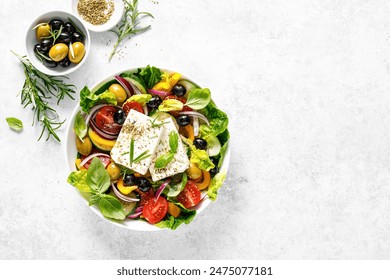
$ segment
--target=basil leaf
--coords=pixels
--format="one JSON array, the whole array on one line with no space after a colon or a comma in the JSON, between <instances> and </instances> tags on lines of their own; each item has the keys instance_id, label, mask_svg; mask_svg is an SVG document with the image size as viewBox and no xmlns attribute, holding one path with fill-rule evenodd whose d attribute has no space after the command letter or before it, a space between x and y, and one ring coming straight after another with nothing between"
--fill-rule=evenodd
<instances>
[{"instance_id":1,"label":"basil leaf","mask_svg":"<svg viewBox=\"0 0 390 280\"><path fill-rule=\"evenodd\" d=\"M87 175L87 170L81 170L79 171L73 171L68 177L67 182L75 187L81 192L91 192L91 190L87 183L87 179L86 181Z\"/></svg>"},{"instance_id":2,"label":"basil leaf","mask_svg":"<svg viewBox=\"0 0 390 280\"><path fill-rule=\"evenodd\" d=\"M175 154L177 152L178 146L178 134L176 132L172 131L171 131L169 135L169 144L171 151L171 152Z\"/></svg>"},{"instance_id":3,"label":"basil leaf","mask_svg":"<svg viewBox=\"0 0 390 280\"><path fill-rule=\"evenodd\" d=\"M91 206L95 204L99 203L100 199L101 199L101 195L99 194L96 194L92 195L89 199L89 206Z\"/></svg>"},{"instance_id":4,"label":"basil leaf","mask_svg":"<svg viewBox=\"0 0 390 280\"><path fill-rule=\"evenodd\" d=\"M103 163L96 157L94 158L93 158L92 162L88 169L87 174L86 181L88 185L94 192L99 193L104 193L109 188L110 184L110 178L108 172L104 167Z\"/></svg>"},{"instance_id":5,"label":"basil leaf","mask_svg":"<svg viewBox=\"0 0 390 280\"><path fill-rule=\"evenodd\" d=\"M152 67L148 65L148 66L143 69L137 73L135 74L142 78L146 85L149 89L151 88L161 80L161 76L162 74L161 70L153 66Z\"/></svg>"},{"instance_id":6,"label":"basil leaf","mask_svg":"<svg viewBox=\"0 0 390 280\"><path fill-rule=\"evenodd\" d=\"M166 152L168 153L164 154L157 158L157 160L155 162L155 168L157 168L157 169L166 167L173 159L174 157L174 153L170 152Z\"/></svg>"},{"instance_id":7,"label":"basil leaf","mask_svg":"<svg viewBox=\"0 0 390 280\"><path fill-rule=\"evenodd\" d=\"M86 136L87 132L87 126L83 117L80 111L79 111L76 116L74 126L74 130L79 139L83 142L83 138Z\"/></svg>"},{"instance_id":8,"label":"basil leaf","mask_svg":"<svg viewBox=\"0 0 390 280\"><path fill-rule=\"evenodd\" d=\"M174 111L179 111L183 109L183 104L181 101L174 99L166 99L159 105L158 110L163 112Z\"/></svg>"},{"instance_id":9,"label":"basil leaf","mask_svg":"<svg viewBox=\"0 0 390 280\"><path fill-rule=\"evenodd\" d=\"M10 128L16 131L20 131L23 127L23 122L18 119L13 117L10 117L6 118L6 120Z\"/></svg>"},{"instance_id":10,"label":"basil leaf","mask_svg":"<svg viewBox=\"0 0 390 280\"><path fill-rule=\"evenodd\" d=\"M170 185L168 185L169 187L167 195L169 197L176 197L184 188L188 180L188 178L186 172L183 173L182 181L177 184L172 186Z\"/></svg>"},{"instance_id":11,"label":"basil leaf","mask_svg":"<svg viewBox=\"0 0 390 280\"><path fill-rule=\"evenodd\" d=\"M194 89L189 92L188 95L187 101L184 105L196 110L202 109L206 107L210 101L211 99L211 93L209 89L205 88L203 89Z\"/></svg>"},{"instance_id":12,"label":"basil leaf","mask_svg":"<svg viewBox=\"0 0 390 280\"><path fill-rule=\"evenodd\" d=\"M119 220L124 220L126 216L119 200L114 197L110 195L101 195L98 205L100 210L105 217L114 219Z\"/></svg>"}]
</instances>

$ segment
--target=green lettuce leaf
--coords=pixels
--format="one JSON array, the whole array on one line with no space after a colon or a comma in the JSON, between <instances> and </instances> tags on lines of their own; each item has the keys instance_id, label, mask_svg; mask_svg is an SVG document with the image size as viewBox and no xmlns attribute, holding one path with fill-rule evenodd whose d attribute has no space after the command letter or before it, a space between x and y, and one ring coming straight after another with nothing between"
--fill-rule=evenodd
<instances>
[{"instance_id":1,"label":"green lettuce leaf","mask_svg":"<svg viewBox=\"0 0 390 280\"><path fill-rule=\"evenodd\" d=\"M80 106L84 112L88 113L89 112L91 108L98 104L105 103L116 105L117 105L117 101L114 93L111 92L107 90L99 94L98 95L91 92L87 86L85 86L80 92Z\"/></svg>"},{"instance_id":2,"label":"green lettuce leaf","mask_svg":"<svg viewBox=\"0 0 390 280\"><path fill-rule=\"evenodd\" d=\"M201 150L194 148L194 150L191 146L191 151L190 162L196 164L200 169L208 171L213 168L215 167L215 166L209 157L206 151L205 150Z\"/></svg>"},{"instance_id":3,"label":"green lettuce leaf","mask_svg":"<svg viewBox=\"0 0 390 280\"><path fill-rule=\"evenodd\" d=\"M80 111L79 111L76 116L74 126L74 130L76 134L81 141L83 141L83 138L86 136L87 132L87 125L85 122L84 118L81 113Z\"/></svg>"},{"instance_id":4,"label":"green lettuce leaf","mask_svg":"<svg viewBox=\"0 0 390 280\"><path fill-rule=\"evenodd\" d=\"M208 186L207 194L210 199L214 201L216 199L218 192L219 188L221 187L223 182L226 178L226 171L216 174L210 183L209 188Z\"/></svg>"},{"instance_id":5,"label":"green lettuce leaf","mask_svg":"<svg viewBox=\"0 0 390 280\"><path fill-rule=\"evenodd\" d=\"M134 94L136 95L132 95L127 101L133 101L137 102L143 106L146 105L147 101L148 103L152 97L152 95L148 94Z\"/></svg>"},{"instance_id":6,"label":"green lettuce leaf","mask_svg":"<svg viewBox=\"0 0 390 280\"><path fill-rule=\"evenodd\" d=\"M181 101L174 99L166 99L159 105L158 110L163 112L174 111L182 110L183 108L183 104Z\"/></svg>"},{"instance_id":7,"label":"green lettuce leaf","mask_svg":"<svg viewBox=\"0 0 390 280\"><path fill-rule=\"evenodd\" d=\"M149 89L153 88L161 79L162 72L160 69L153 66L149 66L148 64L148 66L141 70L137 70L139 71L134 75L136 75L142 79L147 87Z\"/></svg>"},{"instance_id":8,"label":"green lettuce leaf","mask_svg":"<svg viewBox=\"0 0 390 280\"><path fill-rule=\"evenodd\" d=\"M189 210L187 209L179 203L175 203L181 210L181 214L176 218L168 214L168 218L167 219L155 224L157 227L164 228L168 228L172 230L174 230L178 228L182 223L188 224L193 220L196 214L196 210Z\"/></svg>"},{"instance_id":9,"label":"green lettuce leaf","mask_svg":"<svg viewBox=\"0 0 390 280\"><path fill-rule=\"evenodd\" d=\"M87 179L86 181L87 175L87 170L82 170L78 171L73 171L68 177L67 182L74 186L75 187L81 192L91 192L91 190L87 183Z\"/></svg>"},{"instance_id":10,"label":"green lettuce leaf","mask_svg":"<svg viewBox=\"0 0 390 280\"><path fill-rule=\"evenodd\" d=\"M210 101L206 107L199 112L206 116L210 123L210 126L209 126L202 124L200 127L200 132L202 137L211 134L215 136L217 136L222 133L227 129L228 125L228 116L222 111L218 109L213 101Z\"/></svg>"}]
</instances>

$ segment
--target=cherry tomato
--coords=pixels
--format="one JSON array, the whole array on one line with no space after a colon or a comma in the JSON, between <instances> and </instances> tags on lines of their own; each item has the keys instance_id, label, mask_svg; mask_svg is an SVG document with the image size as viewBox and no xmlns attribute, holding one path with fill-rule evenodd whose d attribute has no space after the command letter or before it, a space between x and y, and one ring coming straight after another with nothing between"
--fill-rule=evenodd
<instances>
[{"instance_id":1,"label":"cherry tomato","mask_svg":"<svg viewBox=\"0 0 390 280\"><path fill-rule=\"evenodd\" d=\"M143 215L148 222L154 224L160 221L164 218L167 213L168 209L168 204L167 200L163 197L160 196L156 201L153 199L149 200L145 205L143 209Z\"/></svg>"},{"instance_id":2,"label":"cherry tomato","mask_svg":"<svg viewBox=\"0 0 390 280\"><path fill-rule=\"evenodd\" d=\"M131 109L133 109L143 114L144 114L144 112L142 106L138 102L134 101L128 101L130 102L125 102L125 103L122 107L126 114L127 115Z\"/></svg>"},{"instance_id":3,"label":"cherry tomato","mask_svg":"<svg viewBox=\"0 0 390 280\"><path fill-rule=\"evenodd\" d=\"M187 106L183 106L183 109L180 111L170 111L169 113L174 116L176 117L179 116L179 112L192 111L192 109L191 108ZM165 98L166 99L175 99L180 101L184 104L188 101L183 97L179 97L174 95L170 95Z\"/></svg>"},{"instance_id":4,"label":"cherry tomato","mask_svg":"<svg viewBox=\"0 0 390 280\"><path fill-rule=\"evenodd\" d=\"M109 157L100 156L96 157L99 158L103 164L105 168L111 163L109 162L111 162ZM92 159L90 160L83 165L86 169L88 169L91 163L92 163ZM82 161L88 156L81 156L81 161Z\"/></svg>"},{"instance_id":5,"label":"cherry tomato","mask_svg":"<svg viewBox=\"0 0 390 280\"><path fill-rule=\"evenodd\" d=\"M100 109L96 115L95 120L95 122L98 128L105 132L112 134L119 134L119 133L121 129L121 125L117 124L114 120L114 115L117 111L118 110L116 107L112 106L105 106Z\"/></svg>"},{"instance_id":6,"label":"cherry tomato","mask_svg":"<svg viewBox=\"0 0 390 280\"><path fill-rule=\"evenodd\" d=\"M181 191L177 197L177 200L186 208L190 208L196 205L200 202L201 196L201 194L198 188L195 183L188 179L187 183L182 192Z\"/></svg>"}]
</instances>

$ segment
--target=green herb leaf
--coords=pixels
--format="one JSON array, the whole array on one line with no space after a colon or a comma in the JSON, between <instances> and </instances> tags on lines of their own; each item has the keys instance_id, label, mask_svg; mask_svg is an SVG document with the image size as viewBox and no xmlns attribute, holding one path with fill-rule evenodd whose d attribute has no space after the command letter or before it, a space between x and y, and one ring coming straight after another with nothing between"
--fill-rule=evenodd
<instances>
[{"instance_id":1,"label":"green herb leaf","mask_svg":"<svg viewBox=\"0 0 390 280\"><path fill-rule=\"evenodd\" d=\"M172 131L171 131L169 135L169 145L172 153L175 154L177 152L178 146L178 140L179 142L178 134L176 132Z\"/></svg>"},{"instance_id":2,"label":"green herb leaf","mask_svg":"<svg viewBox=\"0 0 390 280\"><path fill-rule=\"evenodd\" d=\"M130 164L134 163L133 162L134 154L134 139L131 139L130 144Z\"/></svg>"},{"instance_id":3,"label":"green herb leaf","mask_svg":"<svg viewBox=\"0 0 390 280\"><path fill-rule=\"evenodd\" d=\"M119 220L124 220L126 216L119 200L116 198L110 195L101 195L100 198L98 205L100 210L105 217L114 219Z\"/></svg>"},{"instance_id":4,"label":"green herb leaf","mask_svg":"<svg viewBox=\"0 0 390 280\"><path fill-rule=\"evenodd\" d=\"M179 111L183 109L183 104L181 101L174 99L164 99L160 105L159 104L158 110L163 112L174 111Z\"/></svg>"},{"instance_id":5,"label":"green herb leaf","mask_svg":"<svg viewBox=\"0 0 390 280\"><path fill-rule=\"evenodd\" d=\"M78 171L73 171L68 177L67 182L75 187L81 192L87 192L87 193L91 192L91 190L87 183L87 170L82 170Z\"/></svg>"},{"instance_id":6,"label":"green herb leaf","mask_svg":"<svg viewBox=\"0 0 390 280\"><path fill-rule=\"evenodd\" d=\"M206 107L210 101L211 99L211 93L209 89L205 88L203 89L194 89L189 92L188 95L187 101L184 105L196 110L202 109Z\"/></svg>"},{"instance_id":7,"label":"green herb leaf","mask_svg":"<svg viewBox=\"0 0 390 280\"><path fill-rule=\"evenodd\" d=\"M126 38L132 35L138 34L146 31L152 26L150 25L142 27L139 26L140 20L146 17L150 17L153 18L153 15L147 12L138 12L138 0L134 0L132 1L128 0L124 0L125 10L123 18L121 22L117 25L115 29L111 31L117 35L117 41L114 45L113 49L109 57L109 62L113 56L116 52L116 50L120 43Z\"/></svg>"},{"instance_id":8,"label":"green herb leaf","mask_svg":"<svg viewBox=\"0 0 390 280\"><path fill-rule=\"evenodd\" d=\"M16 131L20 131L23 127L23 122L18 119L13 117L10 117L6 118L6 120L10 128Z\"/></svg>"},{"instance_id":9,"label":"green herb leaf","mask_svg":"<svg viewBox=\"0 0 390 280\"><path fill-rule=\"evenodd\" d=\"M88 169L87 174L86 180L89 187L96 193L104 193L109 188L110 184L110 178L108 172L104 167L103 163L96 157L94 158L93 158L92 162Z\"/></svg>"},{"instance_id":10,"label":"green herb leaf","mask_svg":"<svg viewBox=\"0 0 390 280\"><path fill-rule=\"evenodd\" d=\"M101 195L99 194L96 194L92 195L89 199L89 206L91 206L95 204L99 203L100 199L101 199Z\"/></svg>"},{"instance_id":11,"label":"green herb leaf","mask_svg":"<svg viewBox=\"0 0 390 280\"><path fill-rule=\"evenodd\" d=\"M138 156L133 160L133 163L136 163L141 161L151 156L150 152L148 151L150 150L147 150L145 151Z\"/></svg>"},{"instance_id":12,"label":"green herb leaf","mask_svg":"<svg viewBox=\"0 0 390 280\"><path fill-rule=\"evenodd\" d=\"M155 164L155 168L157 168L157 169L166 167L173 159L175 154L170 151L165 154L162 155L156 159Z\"/></svg>"},{"instance_id":13,"label":"green herb leaf","mask_svg":"<svg viewBox=\"0 0 390 280\"><path fill-rule=\"evenodd\" d=\"M108 90L105 91L99 94L92 93L86 85L80 92L80 106L84 112L88 113L92 107L93 107L98 104L105 103L116 105L117 105L117 101L114 93L113 93Z\"/></svg>"},{"instance_id":14,"label":"green herb leaf","mask_svg":"<svg viewBox=\"0 0 390 280\"><path fill-rule=\"evenodd\" d=\"M74 126L74 130L76 134L81 141L83 141L83 138L86 136L87 132L87 125L85 122L85 120L80 111L79 111L76 116Z\"/></svg>"}]
</instances>

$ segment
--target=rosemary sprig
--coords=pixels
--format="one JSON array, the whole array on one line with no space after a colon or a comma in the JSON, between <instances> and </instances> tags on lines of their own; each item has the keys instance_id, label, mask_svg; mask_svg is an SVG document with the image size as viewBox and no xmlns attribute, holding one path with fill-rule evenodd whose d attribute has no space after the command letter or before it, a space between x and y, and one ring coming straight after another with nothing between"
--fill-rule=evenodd
<instances>
[{"instance_id":1,"label":"rosemary sprig","mask_svg":"<svg viewBox=\"0 0 390 280\"><path fill-rule=\"evenodd\" d=\"M113 49L109 56L109 62L116 52L116 50L120 43L128 36L133 35L144 32L152 26L150 25L143 27L138 27L141 19L145 16L154 18L152 14L148 12L138 12L138 0L123 0L125 8L124 16L120 24L118 24L114 30L109 30L117 35L117 41L114 45Z\"/></svg>"},{"instance_id":2,"label":"rosemary sprig","mask_svg":"<svg viewBox=\"0 0 390 280\"><path fill-rule=\"evenodd\" d=\"M34 112L33 125L37 122L39 122L43 128L38 140L41 139L45 131L47 132L46 142L51 136L59 142L61 142L60 139L56 133L56 130L66 121L58 121L59 117L55 109L49 104L48 100L53 96L57 99L57 105L66 95L72 99L74 99L71 93L75 93L75 86L70 84L66 84L62 79L67 77L55 77L47 75L37 70L25 56L21 56L12 51L11 52L18 57L24 68L25 81L21 91L21 103L25 108L30 105L31 105Z\"/></svg>"}]
</instances>

